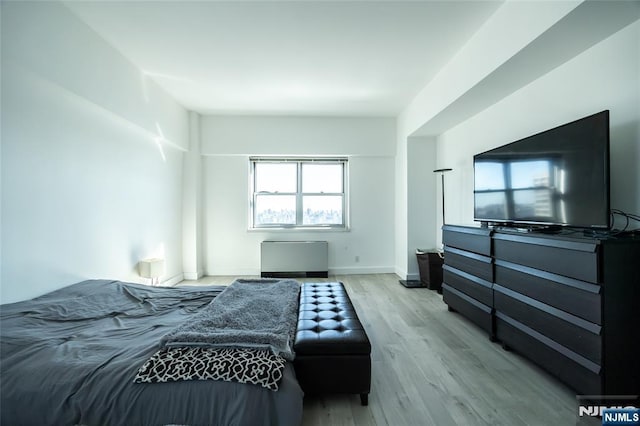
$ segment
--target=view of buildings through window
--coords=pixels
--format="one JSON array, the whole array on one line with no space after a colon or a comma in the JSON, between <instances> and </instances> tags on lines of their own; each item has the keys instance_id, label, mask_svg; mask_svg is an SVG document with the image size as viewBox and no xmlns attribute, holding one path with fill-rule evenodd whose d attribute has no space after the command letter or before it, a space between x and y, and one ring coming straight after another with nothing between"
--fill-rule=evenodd
<instances>
[{"instance_id":1,"label":"view of buildings through window","mask_svg":"<svg viewBox=\"0 0 640 426\"><path fill-rule=\"evenodd\" d=\"M346 160L269 160L252 160L252 181L253 185L252 204L253 227L315 227L319 226L345 227L345 186Z\"/></svg>"}]
</instances>

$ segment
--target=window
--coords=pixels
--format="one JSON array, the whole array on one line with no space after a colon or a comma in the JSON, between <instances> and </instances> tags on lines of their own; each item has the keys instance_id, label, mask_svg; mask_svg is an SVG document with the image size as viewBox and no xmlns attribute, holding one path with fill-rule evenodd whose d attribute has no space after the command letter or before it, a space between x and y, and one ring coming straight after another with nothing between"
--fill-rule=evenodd
<instances>
[{"instance_id":1,"label":"window","mask_svg":"<svg viewBox=\"0 0 640 426\"><path fill-rule=\"evenodd\" d=\"M343 229L347 228L346 213L347 199L346 195L347 159L265 159L251 158L250 162L251 180L251 212L252 228L334 228Z\"/></svg>"}]
</instances>

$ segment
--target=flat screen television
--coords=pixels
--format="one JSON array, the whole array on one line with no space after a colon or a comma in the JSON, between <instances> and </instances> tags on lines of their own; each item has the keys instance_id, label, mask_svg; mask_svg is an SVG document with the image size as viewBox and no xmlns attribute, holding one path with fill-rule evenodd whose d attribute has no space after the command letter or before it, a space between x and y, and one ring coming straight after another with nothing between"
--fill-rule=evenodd
<instances>
[{"instance_id":1,"label":"flat screen television","mask_svg":"<svg viewBox=\"0 0 640 426\"><path fill-rule=\"evenodd\" d=\"M600 112L485 152L474 155L474 220L483 222L515 226L519 224L603 229L610 227L609 122L609 110Z\"/></svg>"}]
</instances>

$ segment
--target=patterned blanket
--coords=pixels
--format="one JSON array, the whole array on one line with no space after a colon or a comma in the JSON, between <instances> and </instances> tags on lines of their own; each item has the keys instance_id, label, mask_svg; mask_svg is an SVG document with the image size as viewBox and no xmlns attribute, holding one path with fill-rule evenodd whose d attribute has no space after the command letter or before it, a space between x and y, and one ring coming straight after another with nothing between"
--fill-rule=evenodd
<instances>
[{"instance_id":1,"label":"patterned blanket","mask_svg":"<svg viewBox=\"0 0 640 426\"><path fill-rule=\"evenodd\" d=\"M276 391L286 360L294 360L293 346L298 316L300 283L293 280L262 280L236 280L198 314L163 337L161 341L162 349L154 354L139 370L134 382L158 382L184 380L223 380L257 384Z\"/></svg>"}]
</instances>

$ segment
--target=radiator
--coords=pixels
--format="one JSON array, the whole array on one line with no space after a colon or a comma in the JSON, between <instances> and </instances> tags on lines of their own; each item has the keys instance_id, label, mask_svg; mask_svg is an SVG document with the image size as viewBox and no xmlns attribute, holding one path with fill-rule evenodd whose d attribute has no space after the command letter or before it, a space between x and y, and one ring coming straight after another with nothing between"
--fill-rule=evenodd
<instances>
[{"instance_id":1,"label":"radiator","mask_svg":"<svg viewBox=\"0 0 640 426\"><path fill-rule=\"evenodd\" d=\"M328 243L325 241L263 241L261 244L261 277L291 277L295 276L318 277L328 277Z\"/></svg>"}]
</instances>

